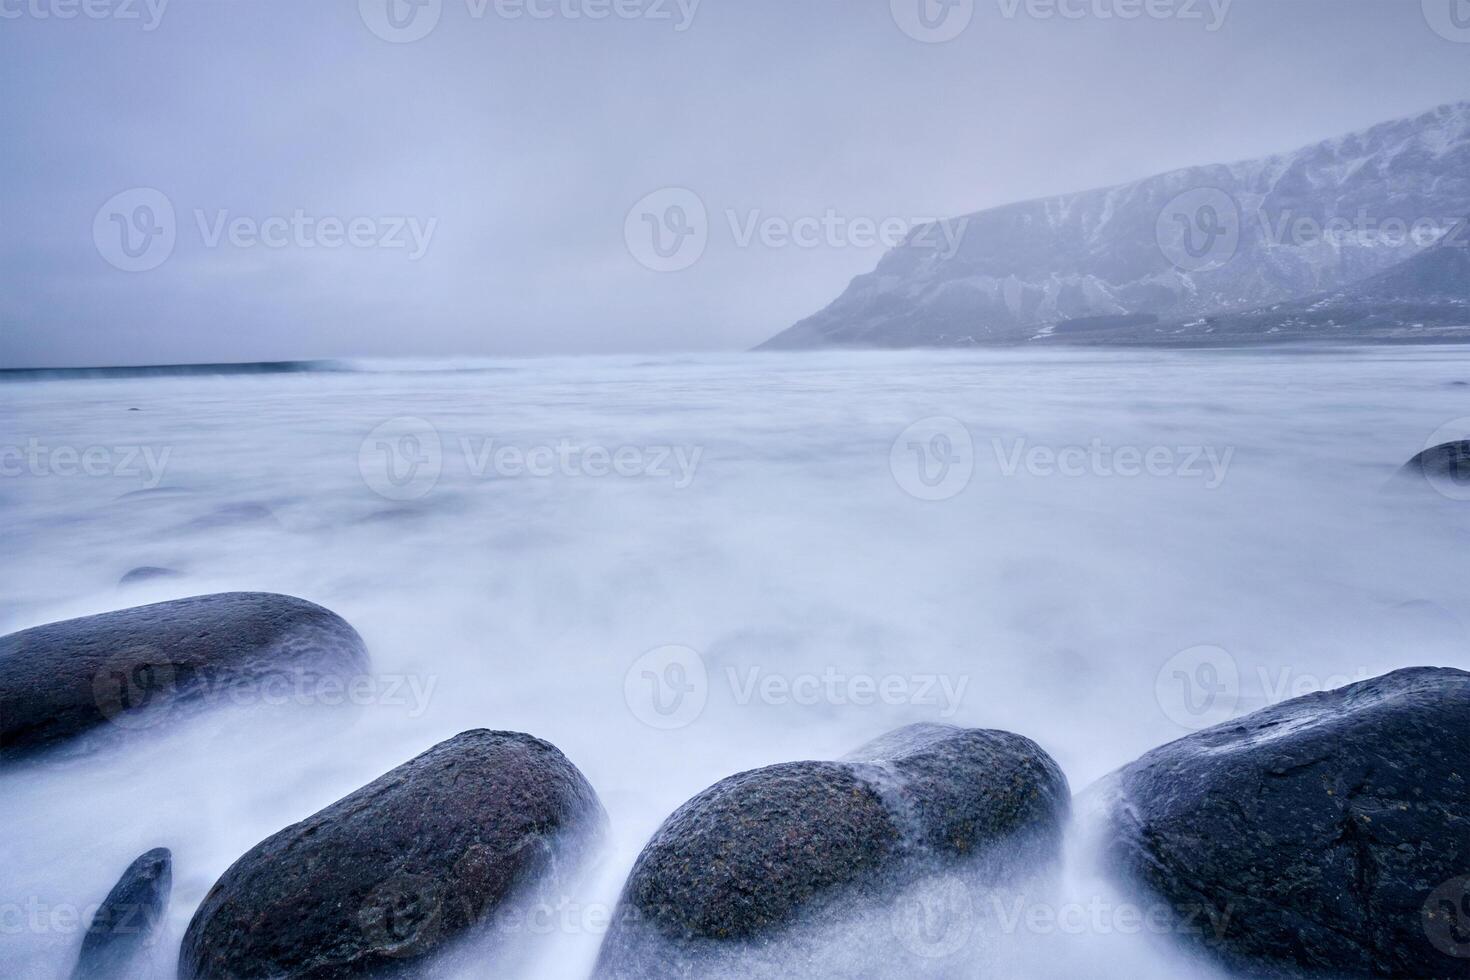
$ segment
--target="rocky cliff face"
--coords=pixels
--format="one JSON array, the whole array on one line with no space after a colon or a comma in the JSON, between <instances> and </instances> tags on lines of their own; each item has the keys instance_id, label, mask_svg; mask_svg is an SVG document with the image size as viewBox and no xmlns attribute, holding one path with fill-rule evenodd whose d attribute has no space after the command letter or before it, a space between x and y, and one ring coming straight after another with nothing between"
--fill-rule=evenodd
<instances>
[{"instance_id":1,"label":"rocky cliff face","mask_svg":"<svg viewBox=\"0 0 1470 980\"><path fill-rule=\"evenodd\" d=\"M1387 271L1438 242L1470 212L1470 105L1467 101L1261 160L1178 170L1126 185L999 207L969 216L960 247L950 256L931 246L935 236L921 228L825 309L766 342L767 348L957 346L1020 342L1052 336L1059 324L1091 318L1155 317L1168 324L1235 310L1253 310L1333 292Z\"/></svg>"}]
</instances>

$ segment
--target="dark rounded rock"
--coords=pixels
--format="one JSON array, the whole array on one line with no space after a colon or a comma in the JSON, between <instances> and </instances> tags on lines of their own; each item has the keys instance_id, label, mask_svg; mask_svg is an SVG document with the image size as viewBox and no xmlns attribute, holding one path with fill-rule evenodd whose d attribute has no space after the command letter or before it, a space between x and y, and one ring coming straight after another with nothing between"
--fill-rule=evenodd
<instances>
[{"instance_id":1,"label":"dark rounded rock","mask_svg":"<svg viewBox=\"0 0 1470 980\"><path fill-rule=\"evenodd\" d=\"M167 848L155 848L138 857L126 870L96 912L83 939L78 961L72 974L72 980L109 980L126 974L142 949L153 939L158 924L164 916L171 893L172 877L172 855Z\"/></svg>"},{"instance_id":2,"label":"dark rounded rock","mask_svg":"<svg viewBox=\"0 0 1470 980\"><path fill-rule=\"evenodd\" d=\"M1462 440L1443 444L1426 450L1418 454L1399 470L1397 476L1400 481L1411 480L1426 481L1433 487L1456 494L1470 494L1470 440Z\"/></svg>"},{"instance_id":3,"label":"dark rounded rock","mask_svg":"<svg viewBox=\"0 0 1470 980\"><path fill-rule=\"evenodd\" d=\"M989 881L1012 875L1022 867L1056 857L1069 805L1067 781L1051 758L1029 739L1006 732L918 724L886 735L840 761L781 764L728 777L685 803L661 826L635 863L599 958L599 977L693 976L692 962L716 949L760 942L833 906L884 899L928 872L964 868Z\"/></svg>"},{"instance_id":4,"label":"dark rounded rock","mask_svg":"<svg viewBox=\"0 0 1470 980\"><path fill-rule=\"evenodd\" d=\"M862 885L889 862L902 844L901 830L876 789L846 765L826 762L798 762L742 773L722 781L689 801L662 825L637 862L623 901L660 929L682 938L743 939L786 922L811 899L841 886Z\"/></svg>"},{"instance_id":5,"label":"dark rounded rock","mask_svg":"<svg viewBox=\"0 0 1470 980\"><path fill-rule=\"evenodd\" d=\"M574 765L551 744L523 734L472 730L440 744L320 812L268 838L236 861L210 890L188 927L181 949L179 975L183 980L228 978L334 978L418 971L429 959L488 924L501 910L530 896L569 887L601 841L607 819L594 791Z\"/></svg>"},{"instance_id":6,"label":"dark rounded rock","mask_svg":"<svg viewBox=\"0 0 1470 980\"><path fill-rule=\"evenodd\" d=\"M1457 669L1413 668L1273 706L1163 746L1109 777L1098 789L1108 812L1105 858L1125 879L1184 915L1211 926L1192 934L1228 965L1251 976L1470 977L1470 823L1470 675Z\"/></svg>"},{"instance_id":7,"label":"dark rounded rock","mask_svg":"<svg viewBox=\"0 0 1470 980\"><path fill-rule=\"evenodd\" d=\"M151 566L141 566L132 569L125 573L118 582L119 586L123 587L155 581L180 577L180 573L173 569Z\"/></svg>"},{"instance_id":8,"label":"dark rounded rock","mask_svg":"<svg viewBox=\"0 0 1470 980\"><path fill-rule=\"evenodd\" d=\"M153 604L40 626L0 638L0 757L7 761L66 741L110 722L122 730L150 727L166 719L172 707L215 700L235 702L249 696L248 686L283 680L304 696L337 689L368 668L368 657L359 634L344 620L321 606L294 597L264 593L226 593Z\"/></svg>"}]
</instances>

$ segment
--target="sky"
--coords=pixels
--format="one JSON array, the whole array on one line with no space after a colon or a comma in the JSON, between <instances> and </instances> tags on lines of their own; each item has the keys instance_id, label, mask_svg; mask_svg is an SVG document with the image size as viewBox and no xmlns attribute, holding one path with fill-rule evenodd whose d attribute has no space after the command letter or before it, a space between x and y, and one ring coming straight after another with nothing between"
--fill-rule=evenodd
<instances>
[{"instance_id":1,"label":"sky","mask_svg":"<svg viewBox=\"0 0 1470 980\"><path fill-rule=\"evenodd\" d=\"M0 368L312 358L492 356L747 349L829 303L913 223L1019 200L1122 182L1178 167L1261 156L1470 97L1470 0L147 0L0 0Z\"/></svg>"}]
</instances>

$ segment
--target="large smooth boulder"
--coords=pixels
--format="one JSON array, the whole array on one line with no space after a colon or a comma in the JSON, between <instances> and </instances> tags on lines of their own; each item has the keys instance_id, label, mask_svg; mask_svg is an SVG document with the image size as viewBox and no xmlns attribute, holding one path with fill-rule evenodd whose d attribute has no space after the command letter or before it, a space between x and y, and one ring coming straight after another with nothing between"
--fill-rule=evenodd
<instances>
[{"instance_id":1,"label":"large smooth boulder","mask_svg":"<svg viewBox=\"0 0 1470 980\"><path fill-rule=\"evenodd\" d=\"M172 855L167 848L155 848L138 857L126 870L95 913L84 937L72 980L112 980L129 975L136 967L140 952L152 941L158 925L166 911L172 887Z\"/></svg>"},{"instance_id":2,"label":"large smooth boulder","mask_svg":"<svg viewBox=\"0 0 1470 980\"><path fill-rule=\"evenodd\" d=\"M472 730L438 745L331 806L265 840L236 861L210 890L188 927L181 949L179 975L183 980L233 978L333 978L415 971L481 926L488 930L498 914L537 895L565 894L604 836L606 817L595 792L575 766L551 744L524 734Z\"/></svg>"},{"instance_id":3,"label":"large smooth boulder","mask_svg":"<svg viewBox=\"0 0 1470 980\"><path fill-rule=\"evenodd\" d=\"M166 719L170 709L189 702L247 703L254 693L278 689L297 701L334 691L340 696L348 683L368 670L369 659L360 636L346 621L323 607L291 596L262 593L228 593L175 600L44 625L0 638L0 762L64 742L110 722L122 729L149 727Z\"/></svg>"},{"instance_id":4,"label":"large smooth boulder","mask_svg":"<svg viewBox=\"0 0 1470 980\"><path fill-rule=\"evenodd\" d=\"M1051 758L1031 740L1006 732L917 724L886 735L837 762L794 762L742 773L719 782L684 804L661 826L638 859L627 882L596 967L598 977L678 977L699 975L710 958L729 964L792 927L890 898L925 874L961 871L990 882L1056 858L1069 808L1068 782Z\"/></svg>"},{"instance_id":5,"label":"large smooth boulder","mask_svg":"<svg viewBox=\"0 0 1470 980\"><path fill-rule=\"evenodd\" d=\"M1097 789L1108 818L1103 850L1108 864L1141 892L1185 918L1211 927L1187 933L1245 976L1470 977L1470 863L1470 674L1452 669L1414 668L1282 703L1160 747L1108 778Z\"/></svg>"}]
</instances>

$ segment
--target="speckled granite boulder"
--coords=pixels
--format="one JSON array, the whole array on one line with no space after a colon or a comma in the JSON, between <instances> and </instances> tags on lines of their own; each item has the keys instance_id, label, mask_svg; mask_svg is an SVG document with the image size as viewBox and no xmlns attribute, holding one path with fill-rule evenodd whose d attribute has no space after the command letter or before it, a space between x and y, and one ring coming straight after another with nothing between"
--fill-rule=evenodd
<instances>
[{"instance_id":1,"label":"speckled granite boulder","mask_svg":"<svg viewBox=\"0 0 1470 980\"><path fill-rule=\"evenodd\" d=\"M928 872L965 867L994 877L1013 873L1023 864L1056 856L1069 805L1067 782L1053 761L1031 740L1006 732L918 724L884 736L838 762L794 762L742 773L719 782L680 807L659 829L634 865L597 964L599 978L699 976L703 959L757 946L832 906L881 901Z\"/></svg>"},{"instance_id":2,"label":"speckled granite boulder","mask_svg":"<svg viewBox=\"0 0 1470 980\"><path fill-rule=\"evenodd\" d=\"M574 765L552 745L525 734L473 730L446 741L309 818L270 837L235 862L208 893L189 926L182 944L178 973L182 980L233 978L333 978L418 973L428 960L488 924L505 906L533 895L568 889L605 834L606 817L594 791Z\"/></svg>"},{"instance_id":3,"label":"speckled granite boulder","mask_svg":"<svg viewBox=\"0 0 1470 980\"><path fill-rule=\"evenodd\" d=\"M1415 668L1292 700L1162 746L1105 780L1097 790L1109 816L1104 856L1124 880L1183 914L1221 926L1201 931L1198 940L1244 975L1294 977L1470 977L1470 833L1470 674L1458 670Z\"/></svg>"},{"instance_id":4,"label":"speckled granite boulder","mask_svg":"<svg viewBox=\"0 0 1470 980\"><path fill-rule=\"evenodd\" d=\"M290 596L261 593L228 593L175 600L44 625L0 638L0 761L9 761L67 741L110 722L120 729L151 727L165 720L169 710L191 702L240 702L241 687L275 681L288 683L291 694L308 698L328 685L340 693L351 679L367 671L369 660L361 638L345 620L321 606Z\"/></svg>"}]
</instances>

